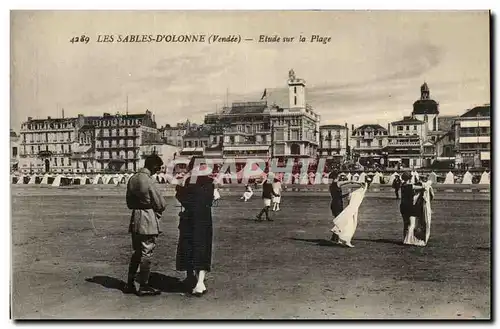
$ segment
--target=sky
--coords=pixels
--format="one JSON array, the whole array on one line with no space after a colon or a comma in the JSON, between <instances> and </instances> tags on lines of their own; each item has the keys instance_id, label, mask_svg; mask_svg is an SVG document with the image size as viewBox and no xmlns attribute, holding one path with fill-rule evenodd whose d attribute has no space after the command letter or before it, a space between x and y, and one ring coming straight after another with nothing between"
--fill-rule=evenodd
<instances>
[{"instance_id":1,"label":"sky","mask_svg":"<svg viewBox=\"0 0 500 329\"><path fill-rule=\"evenodd\" d=\"M12 11L11 17L11 128L18 132L21 123L30 116L34 118L61 117L63 108L66 117L82 114L125 113L128 104L128 113L143 113L148 109L153 112L159 126L188 120L201 123L205 114L215 111L227 102L259 101L265 88L271 89L286 87L289 70L293 68L297 77L307 80L307 101L321 116L321 124L359 124L377 123L383 125L411 114L413 102L419 98L421 83L428 82L432 99L439 101L441 115L457 115L474 106L490 103L489 12L442 12L298 11L210 12L100 11ZM156 34L189 34L239 35L255 40L224 44L192 43L96 43L98 35ZM259 35L296 37L292 43L258 43ZM308 40L315 34L332 38L328 44L296 41L301 34ZM70 43L71 37L83 35L91 37L88 44Z\"/></svg>"}]
</instances>

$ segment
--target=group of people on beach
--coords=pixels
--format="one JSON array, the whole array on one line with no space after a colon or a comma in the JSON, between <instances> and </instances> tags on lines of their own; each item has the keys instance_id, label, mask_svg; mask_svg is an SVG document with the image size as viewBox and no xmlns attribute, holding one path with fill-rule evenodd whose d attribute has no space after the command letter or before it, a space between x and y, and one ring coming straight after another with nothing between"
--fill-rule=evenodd
<instances>
[{"instance_id":1,"label":"group of people on beach","mask_svg":"<svg viewBox=\"0 0 500 329\"><path fill-rule=\"evenodd\" d=\"M435 196L430 181L424 183L419 177L408 172L404 172L401 176L396 175L393 184L397 199L399 199L399 191L401 190L400 212L402 217L403 225L403 244L421 246L425 246L429 240L430 234L431 212L431 202ZM351 242L357 226L359 208L363 200L370 182L361 183L348 181L344 175L334 171L330 175L331 214L334 216L331 241L349 247L354 247Z\"/></svg>"},{"instance_id":2,"label":"group of people on beach","mask_svg":"<svg viewBox=\"0 0 500 329\"><path fill-rule=\"evenodd\" d=\"M195 157L187 166L187 171L181 183L176 186L176 198L182 207L179 213L179 235L176 258L176 270L186 272L186 277L183 283L186 292L196 296L202 296L208 291L205 282L206 274L211 271L213 230L212 221L212 208L220 197L213 178L207 174L203 164L195 168ZM146 158L144 168L130 178L127 185L126 199L128 208L132 210L129 226L129 232L132 238L133 253L130 260L125 292L141 296L157 295L161 293L149 284L152 258L158 237L161 233L160 220L166 208L166 200L159 192L151 176L158 172L163 164L161 158L154 154ZM403 244L425 246L429 240L431 213L430 203L434 195L430 183L423 182L406 172L401 175L401 200L400 209L403 220ZM329 174L329 189L331 197L330 209L333 217L332 242L353 248L351 241L356 229L359 209L370 182L351 182L342 174L334 171ZM262 191L263 207L256 217L256 221L273 220L269 212L280 210L282 187L280 179L270 173L262 183ZM249 184L241 198L247 202L254 193ZM134 284L139 269L139 290Z\"/></svg>"}]
</instances>

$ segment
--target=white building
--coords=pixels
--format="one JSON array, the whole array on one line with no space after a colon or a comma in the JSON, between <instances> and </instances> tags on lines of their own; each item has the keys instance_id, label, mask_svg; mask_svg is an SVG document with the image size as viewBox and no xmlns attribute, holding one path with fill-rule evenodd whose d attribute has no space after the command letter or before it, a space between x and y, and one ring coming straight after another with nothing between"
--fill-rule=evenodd
<instances>
[{"instance_id":1,"label":"white building","mask_svg":"<svg viewBox=\"0 0 500 329\"><path fill-rule=\"evenodd\" d=\"M268 103L271 125L272 139L271 156L283 159L291 157L298 158L316 158L319 145L319 133L320 115L307 103L306 92L306 81L296 77L294 71L290 70L287 83L288 87L287 100L285 104L283 95L275 97L271 91L268 96L267 89L264 97Z\"/></svg>"},{"instance_id":2,"label":"white building","mask_svg":"<svg viewBox=\"0 0 500 329\"><path fill-rule=\"evenodd\" d=\"M75 118L58 118L52 119L50 116L45 119L34 119L29 116L27 121L21 124L20 137L19 169L24 173L42 173L46 172L67 173L71 172L73 167L72 163L73 145L77 142L78 130L78 120Z\"/></svg>"},{"instance_id":3,"label":"white building","mask_svg":"<svg viewBox=\"0 0 500 329\"><path fill-rule=\"evenodd\" d=\"M491 167L491 111L490 104L474 107L455 120L455 127L456 163L458 166L477 167Z\"/></svg>"},{"instance_id":4,"label":"white building","mask_svg":"<svg viewBox=\"0 0 500 329\"><path fill-rule=\"evenodd\" d=\"M19 136L12 130L10 130L10 168L11 172L14 171L18 171L19 167Z\"/></svg>"},{"instance_id":5,"label":"white building","mask_svg":"<svg viewBox=\"0 0 500 329\"><path fill-rule=\"evenodd\" d=\"M384 166L385 164L385 155L384 150L388 144L388 130L377 124L366 124L356 128L352 124L352 131L349 144L351 146L353 159L361 164L361 165L371 167L375 165Z\"/></svg>"},{"instance_id":6,"label":"white building","mask_svg":"<svg viewBox=\"0 0 500 329\"><path fill-rule=\"evenodd\" d=\"M423 121L419 120L414 117L404 117L403 120L395 121L390 124L389 140L387 149L388 157L389 167L416 168L430 165L434 156L434 150L432 142L427 144L427 123Z\"/></svg>"},{"instance_id":7,"label":"white building","mask_svg":"<svg viewBox=\"0 0 500 329\"><path fill-rule=\"evenodd\" d=\"M319 135L320 143L318 151L319 155L322 157L330 158L335 157L341 160L346 157L347 149L349 138L349 134L347 124L341 125L331 124L333 125L321 125L319 129L320 133Z\"/></svg>"}]
</instances>

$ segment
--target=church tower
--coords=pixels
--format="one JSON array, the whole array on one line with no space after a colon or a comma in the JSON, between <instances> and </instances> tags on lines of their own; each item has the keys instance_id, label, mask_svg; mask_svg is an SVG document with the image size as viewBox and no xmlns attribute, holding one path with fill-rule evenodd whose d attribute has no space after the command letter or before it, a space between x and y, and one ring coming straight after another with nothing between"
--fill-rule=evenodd
<instances>
[{"instance_id":1,"label":"church tower","mask_svg":"<svg viewBox=\"0 0 500 329\"><path fill-rule=\"evenodd\" d=\"M292 111L300 111L304 112L306 108L305 89L306 84L305 80L296 78L295 74L293 69L289 71L288 88L289 86L289 109Z\"/></svg>"},{"instance_id":2,"label":"church tower","mask_svg":"<svg viewBox=\"0 0 500 329\"><path fill-rule=\"evenodd\" d=\"M426 100L430 99L430 91L428 86L426 82L424 82L421 87L421 100Z\"/></svg>"}]
</instances>

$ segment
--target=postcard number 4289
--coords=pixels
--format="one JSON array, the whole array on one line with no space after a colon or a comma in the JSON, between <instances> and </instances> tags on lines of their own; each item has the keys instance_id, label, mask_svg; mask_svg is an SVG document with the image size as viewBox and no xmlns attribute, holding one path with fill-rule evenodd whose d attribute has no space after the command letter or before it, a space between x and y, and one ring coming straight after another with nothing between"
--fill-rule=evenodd
<instances>
[{"instance_id":1,"label":"postcard number 4289","mask_svg":"<svg viewBox=\"0 0 500 329\"><path fill-rule=\"evenodd\" d=\"M80 35L82 36L77 36L70 39L70 42L73 43L83 43L87 44L90 40L90 38L89 37L85 35Z\"/></svg>"}]
</instances>

